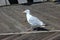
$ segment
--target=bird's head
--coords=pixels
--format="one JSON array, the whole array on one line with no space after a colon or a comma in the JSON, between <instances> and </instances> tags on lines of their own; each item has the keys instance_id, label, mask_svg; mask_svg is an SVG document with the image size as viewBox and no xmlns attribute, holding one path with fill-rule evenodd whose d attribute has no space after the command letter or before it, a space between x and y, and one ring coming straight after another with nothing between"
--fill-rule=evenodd
<instances>
[{"instance_id":1,"label":"bird's head","mask_svg":"<svg viewBox=\"0 0 60 40\"><path fill-rule=\"evenodd\" d=\"M25 9L27 10L23 11L23 13L30 13L30 10L29 9Z\"/></svg>"}]
</instances>

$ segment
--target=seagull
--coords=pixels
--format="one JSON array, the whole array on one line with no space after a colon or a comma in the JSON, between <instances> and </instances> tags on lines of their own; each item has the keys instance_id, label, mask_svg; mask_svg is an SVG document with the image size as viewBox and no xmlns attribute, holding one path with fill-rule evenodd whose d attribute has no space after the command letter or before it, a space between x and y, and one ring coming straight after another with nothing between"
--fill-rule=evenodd
<instances>
[{"instance_id":1,"label":"seagull","mask_svg":"<svg viewBox=\"0 0 60 40\"><path fill-rule=\"evenodd\" d=\"M27 9L22 13L26 13L27 22L32 26L32 28L40 27L44 28L45 27L45 23L37 18L38 17L33 16L30 14L30 10L28 9Z\"/></svg>"}]
</instances>

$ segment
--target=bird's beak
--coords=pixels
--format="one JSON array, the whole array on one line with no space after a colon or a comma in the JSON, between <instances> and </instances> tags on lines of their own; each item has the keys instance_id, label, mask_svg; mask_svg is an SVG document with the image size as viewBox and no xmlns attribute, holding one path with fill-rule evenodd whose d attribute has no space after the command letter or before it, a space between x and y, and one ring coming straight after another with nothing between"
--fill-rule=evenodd
<instances>
[{"instance_id":1,"label":"bird's beak","mask_svg":"<svg viewBox=\"0 0 60 40\"><path fill-rule=\"evenodd\" d=\"M21 12L24 13L26 12Z\"/></svg>"},{"instance_id":2,"label":"bird's beak","mask_svg":"<svg viewBox=\"0 0 60 40\"><path fill-rule=\"evenodd\" d=\"M24 13L23 11L22 13Z\"/></svg>"}]
</instances>

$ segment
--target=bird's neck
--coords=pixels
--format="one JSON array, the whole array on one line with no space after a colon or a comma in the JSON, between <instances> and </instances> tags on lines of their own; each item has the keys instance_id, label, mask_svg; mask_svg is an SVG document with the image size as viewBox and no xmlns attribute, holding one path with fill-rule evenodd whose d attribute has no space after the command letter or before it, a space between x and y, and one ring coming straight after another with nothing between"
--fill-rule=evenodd
<instances>
[{"instance_id":1,"label":"bird's neck","mask_svg":"<svg viewBox=\"0 0 60 40\"><path fill-rule=\"evenodd\" d=\"M27 20L28 19L30 19L31 15L30 13L26 13Z\"/></svg>"},{"instance_id":2,"label":"bird's neck","mask_svg":"<svg viewBox=\"0 0 60 40\"><path fill-rule=\"evenodd\" d=\"M30 13L26 13L26 15L30 15Z\"/></svg>"}]
</instances>

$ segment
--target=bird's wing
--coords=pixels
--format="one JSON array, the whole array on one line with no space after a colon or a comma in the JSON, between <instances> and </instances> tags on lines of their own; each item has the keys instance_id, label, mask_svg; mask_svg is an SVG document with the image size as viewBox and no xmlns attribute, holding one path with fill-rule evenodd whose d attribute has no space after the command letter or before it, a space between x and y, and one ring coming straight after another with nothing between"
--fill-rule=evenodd
<instances>
[{"instance_id":1,"label":"bird's wing","mask_svg":"<svg viewBox=\"0 0 60 40\"><path fill-rule=\"evenodd\" d=\"M33 16L29 19L29 23L32 25L42 25L44 23L36 17L33 17Z\"/></svg>"}]
</instances>

